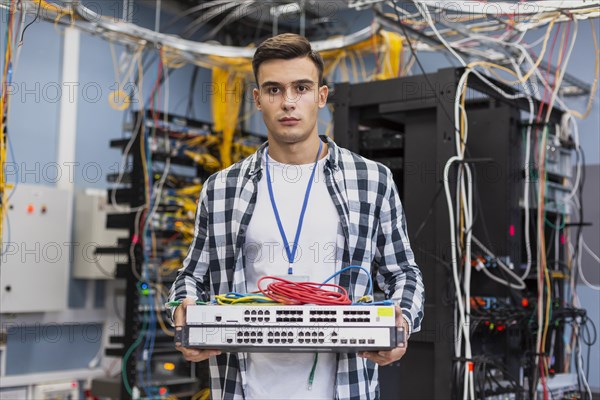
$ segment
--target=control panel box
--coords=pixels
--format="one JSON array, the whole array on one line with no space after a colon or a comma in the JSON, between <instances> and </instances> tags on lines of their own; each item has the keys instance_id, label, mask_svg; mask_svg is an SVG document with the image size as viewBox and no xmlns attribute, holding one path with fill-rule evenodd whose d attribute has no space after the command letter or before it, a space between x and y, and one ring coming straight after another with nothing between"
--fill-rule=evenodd
<instances>
[{"instance_id":1,"label":"control panel box","mask_svg":"<svg viewBox=\"0 0 600 400\"><path fill-rule=\"evenodd\" d=\"M60 311L66 309L69 266L72 248L71 234L72 214L72 194L66 190L45 186L19 183L9 197L6 215L3 227L3 238L1 259L2 279L0 286L0 313Z\"/></svg>"}]
</instances>

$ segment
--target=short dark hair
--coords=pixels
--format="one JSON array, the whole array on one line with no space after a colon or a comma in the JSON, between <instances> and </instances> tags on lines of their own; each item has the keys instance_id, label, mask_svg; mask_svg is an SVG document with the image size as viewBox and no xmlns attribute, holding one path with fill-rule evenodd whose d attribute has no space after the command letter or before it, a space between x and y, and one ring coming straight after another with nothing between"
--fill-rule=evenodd
<instances>
[{"instance_id":1,"label":"short dark hair","mask_svg":"<svg viewBox=\"0 0 600 400\"><path fill-rule=\"evenodd\" d=\"M303 36L291 33L285 33L267 39L260 44L256 50L253 57L252 64L254 74L257 85L258 83L258 71L261 64L266 61L273 59L279 59L288 60L296 58L307 57L315 64L318 70L318 84L322 86L323 78L324 63L321 56L317 51L313 50L309 41Z\"/></svg>"}]
</instances>

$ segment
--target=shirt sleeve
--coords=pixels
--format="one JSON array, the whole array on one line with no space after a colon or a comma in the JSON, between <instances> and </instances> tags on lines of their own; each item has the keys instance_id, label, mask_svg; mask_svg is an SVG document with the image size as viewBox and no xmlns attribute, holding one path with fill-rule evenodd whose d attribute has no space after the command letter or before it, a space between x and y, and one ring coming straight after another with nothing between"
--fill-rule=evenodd
<instances>
[{"instance_id":1,"label":"shirt sleeve","mask_svg":"<svg viewBox=\"0 0 600 400\"><path fill-rule=\"evenodd\" d=\"M182 268L178 270L178 274L170 290L169 297L169 303L180 301L186 298L192 298L196 300L208 301L209 296L207 289L208 270L210 258L209 249L208 222L208 211L206 206L207 186L205 183L201 191L196 212L194 237L187 254L183 262ZM173 315L176 307L167 306L170 310L169 315L173 323Z\"/></svg>"},{"instance_id":2,"label":"shirt sleeve","mask_svg":"<svg viewBox=\"0 0 600 400\"><path fill-rule=\"evenodd\" d=\"M375 253L375 261L378 265L376 278L379 286L384 292L387 298L393 300L401 309L404 317L408 323L409 329L408 335L421 329L421 324L424 314L424 287L421 272L414 259L414 254L410 246L406 226L406 220L397 189L390 170L386 168L387 175L386 192L382 203L377 238L377 247Z\"/></svg>"}]
</instances>

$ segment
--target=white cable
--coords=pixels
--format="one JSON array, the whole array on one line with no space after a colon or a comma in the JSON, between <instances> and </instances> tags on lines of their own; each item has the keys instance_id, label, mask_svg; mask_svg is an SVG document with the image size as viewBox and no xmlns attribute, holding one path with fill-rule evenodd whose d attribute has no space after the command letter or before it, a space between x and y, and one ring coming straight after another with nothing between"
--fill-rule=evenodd
<instances>
[{"instance_id":1,"label":"white cable","mask_svg":"<svg viewBox=\"0 0 600 400\"><path fill-rule=\"evenodd\" d=\"M524 29L520 34L518 39L511 41L511 43L521 43L521 42L524 38L528 30Z\"/></svg>"},{"instance_id":2,"label":"white cable","mask_svg":"<svg viewBox=\"0 0 600 400\"><path fill-rule=\"evenodd\" d=\"M426 6L431 6L438 9L465 14L501 15L499 16L510 15L534 15L542 12L568 10L575 8L588 7L592 9L594 5L600 5L600 1L572 0L560 0L530 1L518 3L502 1L490 3L480 2L453 2L447 7L448 2L437 0L418 0Z\"/></svg>"},{"instance_id":3,"label":"white cable","mask_svg":"<svg viewBox=\"0 0 600 400\"><path fill-rule=\"evenodd\" d=\"M13 77L18 68L21 52L23 46L18 45L16 41L20 39L22 35L26 24L25 23L27 13L24 9L24 5L22 3L20 4L21 8L20 10L21 16L20 27L19 32L15 35L16 49L15 54L12 62L13 64L12 68L13 70ZM1 52L4 53L4 51Z\"/></svg>"},{"instance_id":4,"label":"white cable","mask_svg":"<svg viewBox=\"0 0 600 400\"><path fill-rule=\"evenodd\" d=\"M517 283L519 284L514 284L503 279L498 277L492 273L491 273L487 267L485 267L481 269L487 277L501 284L517 290L522 290L526 289L525 283L521 282Z\"/></svg>"},{"instance_id":5,"label":"white cable","mask_svg":"<svg viewBox=\"0 0 600 400\"><path fill-rule=\"evenodd\" d=\"M588 246L584 239L582 237L581 241L584 248L592 257L597 263L600 263L600 257L593 252Z\"/></svg>"},{"instance_id":6,"label":"white cable","mask_svg":"<svg viewBox=\"0 0 600 400\"><path fill-rule=\"evenodd\" d=\"M571 113L566 113L567 119L569 121L572 123L573 131L573 138L576 147L575 150L578 154L576 166L576 175L575 182L571 191L565 198L565 202L571 200L576 194L579 188L583 165L583 161L580 154L581 150L579 144L579 135L578 126L577 122Z\"/></svg>"},{"instance_id":7,"label":"white cable","mask_svg":"<svg viewBox=\"0 0 600 400\"><path fill-rule=\"evenodd\" d=\"M545 138L545 133L547 129L547 124L549 120L551 111L552 111L554 101L558 92L570 55L573 48L577 30L577 23L576 23L573 40L567 54L564 66L562 70L558 79L555 84L555 89L552 94L552 99L549 105L545 121L546 121L546 126L544 129L543 138ZM539 325L537 336L538 336L537 345L539 349L541 344L540 333L541 335L541 325ZM540 308L538 306L538 323L541 324L542 317ZM538 242L538 259L539 261L541 249ZM542 288L540 288L540 278L538 278L538 291L541 292ZM580 264L581 251L579 251L579 257L578 263ZM538 305L541 300L539 293L538 298ZM572 272L571 277L573 283L573 276L576 274ZM537 199L540 203L544 201L543 199ZM536 364L538 364L540 360L536 360ZM579 271L581 275L581 268ZM572 292L575 293L573 288ZM539 214L537 218L540 218ZM540 194L541 192L541 187L540 188Z\"/></svg>"},{"instance_id":8,"label":"white cable","mask_svg":"<svg viewBox=\"0 0 600 400\"><path fill-rule=\"evenodd\" d=\"M461 156L462 159L463 152L460 147L462 144L458 133L460 132L459 113L461 111L460 102L460 92L461 94L466 83L467 79L471 71L478 72L474 70L468 69L463 74L459 80L455 100L455 116L456 148L457 153ZM511 277L517 281L517 286L505 280L497 277L485 268L484 269L484 273L489 277L497 282L516 289L521 290L526 288L523 278L516 275L500 260L498 260L498 264L505 269L505 270ZM489 256L497 258L474 237L473 238L474 241L487 252ZM519 95L518 97L527 97L530 104L530 120L532 117L533 102L529 96ZM462 115L464 121L465 131L467 126L466 115L464 112ZM528 274L529 270L524 271ZM516 97L511 95L510 95L512 97Z\"/></svg>"},{"instance_id":9,"label":"white cable","mask_svg":"<svg viewBox=\"0 0 600 400\"><path fill-rule=\"evenodd\" d=\"M431 28L436 34L438 38L448 49L452 53L457 57L462 64L465 61L459 56L451 49L448 46L447 42L443 39L439 33L431 20L430 15L428 11L425 6L425 9L421 8L424 17L428 22ZM474 71L477 75L495 90L501 94L505 97L510 98L521 97L517 95L508 95L503 91L498 88L494 85L488 80L479 74L475 71ZM552 101L552 106L555 100L556 100L566 109L561 99L556 97L565 69L563 68L562 72L553 92ZM549 86L538 71L537 67L534 71L547 88L549 88ZM497 281L501 278L496 277L484 268L484 272L492 279ZM535 65L527 53L524 49L522 51L524 56L530 61L531 65ZM541 311L538 314L538 319L539 325L541 328L541 323L540 318L542 318ZM528 263L529 269L526 269L525 278L528 274L532 263ZM568 53L569 58L574 42L573 40ZM553 108L549 106L549 111L547 116L548 120L552 109ZM521 278L521 285L524 289L526 287L524 283ZM538 330L538 342L541 339L539 329ZM458 107L455 107L455 115L457 115L457 111L456 111ZM538 291L542 291L539 287L539 282L538 284ZM510 286L510 285L507 281L501 280L503 281ZM463 87L459 85L459 91ZM514 45L518 48L520 45ZM487 40L490 38L483 37ZM526 97L530 99L530 95ZM538 349L540 344L538 343ZM536 364L537 362L540 360L536 360ZM467 71L464 72L467 74ZM528 230L527 235L528 237Z\"/></svg>"},{"instance_id":10,"label":"white cable","mask_svg":"<svg viewBox=\"0 0 600 400\"><path fill-rule=\"evenodd\" d=\"M510 287L518 290L522 290L526 288L525 282L518 276L499 258L495 255L473 235L472 239L475 244L485 253L490 257L494 258L497 262L499 267L503 269L507 274L517 282L517 284L511 283L503 279L499 278L490 272L489 272L487 267L482 269L487 276L498 282Z\"/></svg>"},{"instance_id":11,"label":"white cable","mask_svg":"<svg viewBox=\"0 0 600 400\"><path fill-rule=\"evenodd\" d=\"M584 384L587 393L589 397L589 399L593 399L591 392L591 390L589 384L588 384L586 376L583 370L583 359L581 353L581 348L579 334L579 329L577 329L576 339L577 343L577 366L579 374Z\"/></svg>"},{"instance_id":12,"label":"white cable","mask_svg":"<svg viewBox=\"0 0 600 400\"><path fill-rule=\"evenodd\" d=\"M420 1L414 0L416 6L419 11L439 40L459 61L462 65L466 67L466 62L460 57L443 37L433 22L427 6L420 4ZM482 35L471 33L472 38L480 39L511 46L516 47L533 67L535 63L531 58L526 49L521 44L508 42ZM511 99L526 97L521 94L511 95L499 88L486 78L486 77L475 70L473 72L481 79L493 89L505 97ZM551 90L549 85L540 73L538 67L533 71L547 90ZM568 108L560 98L556 100L563 109L567 110Z\"/></svg>"},{"instance_id":13,"label":"white cable","mask_svg":"<svg viewBox=\"0 0 600 400\"><path fill-rule=\"evenodd\" d=\"M584 284L594 290L599 291L600 291L600 286L596 286L589 282L585 276L584 275L582 271L583 270L581 261L582 257L582 250L584 242L582 235L580 233L579 241L577 259L577 264L578 272L579 276ZM590 250L588 251L593 257L595 256L597 261L598 260L597 256Z\"/></svg>"},{"instance_id":14,"label":"white cable","mask_svg":"<svg viewBox=\"0 0 600 400\"><path fill-rule=\"evenodd\" d=\"M92 369L96 368L102 359L103 357L104 347L104 343L101 341L99 349L95 356L91 359L87 366L89 368L87 369Z\"/></svg>"},{"instance_id":15,"label":"white cable","mask_svg":"<svg viewBox=\"0 0 600 400\"><path fill-rule=\"evenodd\" d=\"M115 188L112 190L110 198L111 204L117 211L126 212L137 212L144 209L145 205L133 208L129 207L124 207L118 204L116 200L116 193L118 186L120 186L124 175L129 153L139 133L143 119L144 105L144 100L141 94L143 87L143 72L139 70L139 78L138 89L140 94L137 99L140 103L140 107L134 128L132 132L132 135L125 148L121 160L121 167L115 184ZM131 63L132 67L137 64L139 65L139 57L141 57L142 52L136 51ZM126 80L130 74L128 71Z\"/></svg>"},{"instance_id":16,"label":"white cable","mask_svg":"<svg viewBox=\"0 0 600 400\"><path fill-rule=\"evenodd\" d=\"M541 43L542 43L544 39L544 35L541 36L541 37L530 43L524 43L521 45L528 49L534 48L535 47ZM518 42L512 42L515 44L520 44L520 41L516 41Z\"/></svg>"},{"instance_id":17,"label":"white cable","mask_svg":"<svg viewBox=\"0 0 600 400\"><path fill-rule=\"evenodd\" d=\"M471 275L472 268L471 263L471 243L473 228L473 206L472 201L473 197L472 188L472 177L470 168L468 164L463 165L466 173L467 183L467 199L464 198L465 192L465 188L463 187L461 191L466 210L465 211L465 228L467 232L465 240L464 286L465 288L465 333L466 337L465 342L465 355L468 360L468 386L471 399L475 400L474 382L473 377L472 362L472 354L470 338L470 297ZM464 184L464 179L460 181Z\"/></svg>"},{"instance_id":18,"label":"white cable","mask_svg":"<svg viewBox=\"0 0 600 400\"><path fill-rule=\"evenodd\" d=\"M160 30L161 9L161 0L156 0L155 22L155 32L159 32Z\"/></svg>"},{"instance_id":19,"label":"white cable","mask_svg":"<svg viewBox=\"0 0 600 400\"><path fill-rule=\"evenodd\" d=\"M423 4L423 0L414 0L415 5L417 9L418 9L425 20L436 35L438 39L459 61L461 65L466 66L467 64L464 60L448 43L442 36L435 25L432 19L431 15L427 6Z\"/></svg>"},{"instance_id":20,"label":"white cable","mask_svg":"<svg viewBox=\"0 0 600 400\"><path fill-rule=\"evenodd\" d=\"M538 293L537 302L537 318L538 328L536 332L536 353L543 354L544 350L542 347L542 334L544 327L544 272L541 263L542 258L545 257L542 247L544 242L540 239L544 237L544 224L541 220L543 217L542 212L544 201L542 194L544 189L542 179L538 179L538 189L537 223L537 247L536 258L538 266L537 269L537 289ZM540 155L538 159L540 163L540 172L537 177L542 176L545 159L543 156L546 146L547 130L547 126L544 126L539 147ZM536 358L536 364L535 375L538 376L537 372L540 367L541 355ZM547 384L546 380L542 380L542 386L547 390ZM537 390L533 399L537 400ZM547 303L551 300L547 298ZM534 382L537 384L537 380Z\"/></svg>"},{"instance_id":21,"label":"white cable","mask_svg":"<svg viewBox=\"0 0 600 400\"><path fill-rule=\"evenodd\" d=\"M147 230L160 203L162 196L164 184L169 174L171 161L170 154L170 141L168 135L168 128L165 126L165 134L166 138L165 143L167 156L163 172L159 181L154 186L156 186L152 195L154 198L154 203L152 208L146 217L145 223L143 228L142 235ZM163 72L164 78L165 98L163 106L163 115L165 115L165 121L168 112L169 102L169 76L168 67L163 66L164 70ZM143 265L143 274L147 275L149 266L145 262ZM144 142L141 146L145 146Z\"/></svg>"},{"instance_id":22,"label":"white cable","mask_svg":"<svg viewBox=\"0 0 600 400\"><path fill-rule=\"evenodd\" d=\"M151 219L156 212L161 200L164 184L169 174L171 160L170 155L170 141L167 132L166 136L167 136L165 143L166 143L166 152L167 156L165 166L162 174L157 186L155 198L155 202L153 207L146 219L146 229ZM168 72L165 66L165 101L163 113L165 116L168 109L169 83Z\"/></svg>"},{"instance_id":23,"label":"white cable","mask_svg":"<svg viewBox=\"0 0 600 400\"><path fill-rule=\"evenodd\" d=\"M145 206L139 206L134 208L130 207L124 207L117 203L116 198L116 192L118 188L122 181L127 163L128 156L132 146L136 139L141 126L141 122L143 119L142 115L143 111L141 108L138 112L139 112L138 117L136 120L136 125L132 131L132 135L125 148L121 160L121 166L117 179L115 183L115 188L112 190L110 200L111 200L111 204L117 211L126 212L139 211L145 208Z\"/></svg>"},{"instance_id":24,"label":"white cable","mask_svg":"<svg viewBox=\"0 0 600 400\"><path fill-rule=\"evenodd\" d=\"M442 36L431 19L431 16L426 6L421 5L422 8L417 7L421 12L424 18L428 23L430 27L440 41L459 61L464 66L466 66L465 61L456 53ZM488 41L517 48L527 60L532 67L536 64L531 58L528 51L523 46L518 43L507 42L491 37L474 33L471 33L471 37L475 39ZM491 82L484 76L475 70L474 73L487 84L500 94L507 98L513 99L523 97L522 95L510 95L506 93ZM546 89L550 91L551 89L547 81L543 77L539 71L539 67L533 71L543 84ZM568 108L560 98L556 100L563 109L568 110ZM419 3L416 0L415 3Z\"/></svg>"},{"instance_id":25,"label":"white cable","mask_svg":"<svg viewBox=\"0 0 600 400\"><path fill-rule=\"evenodd\" d=\"M571 270L570 279L571 297L571 301L574 307L579 307L580 305L579 300L577 296L577 287L576 282L577 270L576 272L577 264L577 259L572 261L573 264ZM574 246L571 240L570 234L567 237L567 244L569 252L571 259L573 258L574 250ZM577 197L573 197L571 200L574 210L575 214L579 212L580 205Z\"/></svg>"},{"instance_id":26,"label":"white cable","mask_svg":"<svg viewBox=\"0 0 600 400\"><path fill-rule=\"evenodd\" d=\"M572 51L574 47L577 35L578 29L578 20L573 18L574 26L571 43L568 50L563 63L558 79L555 83L555 89L552 93L552 97L547 109L546 124L549 121L553 107L558 95L559 89L562 83Z\"/></svg>"},{"instance_id":27,"label":"white cable","mask_svg":"<svg viewBox=\"0 0 600 400\"><path fill-rule=\"evenodd\" d=\"M446 197L450 222L451 248L451 252L452 270L459 312L459 320L457 330L457 340L460 336L464 336L465 346L465 357L471 358L470 335L469 328L466 323L465 300L468 302L471 299L464 299L463 296L460 283L458 276L457 243L456 238L454 213L448 178L450 166L455 162L460 162L463 158L456 156L452 156L447 162L444 169L444 186ZM467 396L471 392L470 387L474 394L474 386L470 386L472 379L472 374L467 365L465 365L464 396ZM469 227L472 219L472 212L468 211L472 208L467 206L466 217ZM472 191L468 191L469 197L472 198ZM470 173L468 178L470 184Z\"/></svg>"},{"instance_id":28,"label":"white cable","mask_svg":"<svg viewBox=\"0 0 600 400\"><path fill-rule=\"evenodd\" d=\"M563 67L555 84L551 99L546 116L546 126L543 135L545 135L549 119L556 100L562 103L562 102L557 96L574 46L577 33L577 20L575 20L575 26L572 40L564 61ZM540 288L541 277L538 277L538 321L537 344L537 348L539 349L541 345L541 329L543 318L541 307L543 284ZM534 72L544 84L549 91L549 85L540 74L539 69L536 68ZM523 49L522 53L532 65L534 65L527 52ZM529 219L527 214L526 235L529 235ZM538 240L538 262L540 259L540 247L541 243ZM528 215L529 196L525 200L527 205L526 212ZM523 275L523 279L529 274L529 268L528 268ZM536 357L536 371L539 364L539 359ZM541 273L541 269L539 267L537 272ZM529 136L528 138L527 147L529 147ZM526 175L530 171L526 168ZM526 182L526 190L528 187L528 182ZM543 202L543 199L538 199L538 201ZM564 105L563 103L563 108L568 109ZM515 47L520 48L517 44ZM528 263L528 267L532 265ZM537 398L537 391L535 395ZM525 156L528 157L529 153ZM529 194L527 190L527 195Z\"/></svg>"},{"instance_id":29,"label":"white cable","mask_svg":"<svg viewBox=\"0 0 600 400\"><path fill-rule=\"evenodd\" d=\"M526 131L525 160L524 170L525 174L524 191L523 205L524 207L524 224L525 236L526 260L526 269L520 277L522 281L527 278L530 272L532 264L532 258L530 232L530 214L529 216L530 208L529 204L530 198L529 192L530 186L530 176L531 136L532 127L534 119L534 103L528 86L524 84L524 89L529 106L529 112L528 125ZM514 58L513 57L509 57L518 78L522 80L522 74Z\"/></svg>"},{"instance_id":30,"label":"white cable","mask_svg":"<svg viewBox=\"0 0 600 400\"><path fill-rule=\"evenodd\" d=\"M460 211L464 209L463 215L465 220L465 225L469 224L466 208L467 206L465 196L464 174L465 164L459 164L456 185L456 206L455 215L460 215ZM467 287L467 282L470 281L470 273L467 269L466 261L463 266L463 288L465 309L464 314L462 317L465 327L469 327L470 298L468 293L471 289ZM469 368L468 368L470 357L470 335L464 337L465 351L465 367L463 373L463 400L467 400L470 394L468 390L469 386ZM465 254L462 253L462 249L457 238L457 244L456 248L459 260L466 260L466 246L465 249ZM456 226L457 234L461 234L458 230L458 226Z\"/></svg>"},{"instance_id":31,"label":"white cable","mask_svg":"<svg viewBox=\"0 0 600 400\"><path fill-rule=\"evenodd\" d=\"M555 87L552 93L551 100L548 106L545 121L546 122L543 134L543 141L545 138L548 123L556 100L562 105L564 109L568 109L557 96L573 49L577 33L578 23L575 18L575 26L572 41L566 55L562 69L557 80L554 85ZM543 321L543 318L541 306L543 286L541 283L541 269L537 268L540 275L538 278L538 321L537 344L537 349L540 349L541 343L541 325ZM537 67L534 72L537 75L547 88L549 88L548 84L541 75ZM527 52L523 50L523 54L528 59L532 66L534 65ZM544 201L542 196L538 196L539 208ZM540 240L538 240L538 262L540 259ZM536 357L536 371L539 364L539 359ZM541 186L538 191L541 195ZM519 44L515 46L519 49ZM534 396L537 397L537 391ZM541 217L539 214L538 219ZM542 234L539 231L538 234Z\"/></svg>"},{"instance_id":32,"label":"white cable","mask_svg":"<svg viewBox=\"0 0 600 400\"><path fill-rule=\"evenodd\" d=\"M530 186L530 171L531 135L531 126L532 122L531 120L526 132L525 167L524 197L524 221L525 239L526 255L527 261L525 270L520 278L523 280L527 278L530 272L532 265L532 257L530 231L530 204L529 206L530 196L529 192ZM533 120L533 113L530 113L530 119Z\"/></svg>"},{"instance_id":33,"label":"white cable","mask_svg":"<svg viewBox=\"0 0 600 400\"><path fill-rule=\"evenodd\" d=\"M458 132L460 132L459 121L458 115L461 109L459 105L460 101L458 93L462 93L463 88L470 71L467 69L459 81L457 92L457 96L455 100L455 131L457 138L456 142L458 158L451 158L446 165L444 178L447 179L447 170L453 159L462 160L462 152L460 148L462 144ZM465 62L444 39L435 26L432 20L428 8L415 0L417 7L432 30L436 35L441 43L460 61L463 66L467 66ZM522 97L526 97L530 103L530 122L533 114L531 108L532 100L530 95L525 96L519 93L513 95L506 93L491 82L477 71L473 70L474 73L487 84L504 97L513 99ZM449 215L451 218L451 234L452 256L455 260L456 256L455 250L456 242L454 232L454 219L452 213L452 208L450 198L449 190L446 180L445 182L446 195L449 207ZM556 97L565 69L563 68L562 72L553 92L551 106L556 101L563 106L563 108L567 109L561 99ZM511 270L505 267L499 259L500 266L514 278L518 280L521 288L524 289L526 286L522 279L513 274ZM533 67L535 64L528 55L526 50L517 43L511 44L521 51L523 55ZM489 274L490 278L497 281L502 280L507 286L513 286L512 284L495 276L485 269L484 273ZM547 89L549 87L548 83L543 79L537 67L534 72ZM528 247L528 267L523 277L527 276L531 267L531 252ZM526 214L527 220L526 226L528 227L529 217L528 213L529 209L529 198L527 197L526 201L527 210ZM538 316L539 327L541 328L541 321L542 315L540 309ZM542 338L538 329L538 349L540 346L539 342ZM526 240L530 244L529 237L529 229L527 229ZM547 116L548 118L553 107L550 107ZM464 124L466 127L466 116L463 116ZM528 146L530 141L530 132L529 130L528 141ZM573 46L570 47L568 55L569 56ZM538 292L541 292L538 281ZM459 298L459 308L462 305ZM463 311L459 310L462 318ZM485 41L491 39L484 37ZM528 176L528 164L526 170ZM536 359L536 364L540 361ZM518 73L521 71L517 68ZM452 267L455 268L454 262ZM530 158L528 153L527 158ZM457 287L457 292L460 290ZM465 379L465 386L467 383ZM518 77L522 80L521 76ZM529 194L527 190L527 195Z\"/></svg>"},{"instance_id":34,"label":"white cable","mask_svg":"<svg viewBox=\"0 0 600 400\"><path fill-rule=\"evenodd\" d=\"M464 262L464 279L465 305L464 310L459 310L460 316L460 321L465 321L461 332L465 342L465 357L468 361L466 362L463 380L463 400L475 399L474 380L472 368L472 353L470 339L470 300L471 264L472 215L473 210L472 203L472 179L470 167L466 164L459 166L459 178L457 182L457 196L461 196L464 205L465 227L466 231L465 246ZM455 116L455 132L456 160L462 160L464 156L464 149L468 136L468 127L466 111L460 104L461 95L471 70L467 69L460 79L455 98L454 110ZM451 209L450 195L447 183L449 165L454 157L447 162L444 174L444 179L447 199L449 203L449 212ZM456 253L460 248L454 237L451 241L453 248L453 257L456 257ZM454 216L449 214L452 233L454 234L455 229ZM461 118L463 122L463 138L460 137L461 128L460 124ZM467 186L465 189L465 176L467 180ZM457 286L457 298L460 290ZM457 206L461 202L457 198ZM461 302L459 298L459 309ZM460 333L457 338L461 337ZM464 175L460 172L464 171Z\"/></svg>"},{"instance_id":35,"label":"white cable","mask_svg":"<svg viewBox=\"0 0 600 400\"><path fill-rule=\"evenodd\" d=\"M458 216L460 215L461 207L461 191L463 188L465 186L460 184L463 183L463 166L459 163L457 174L455 194L456 194L455 205L455 215ZM457 241L456 252L457 250L457 256L458 260L463 260L463 250ZM460 234L458 226L455 226L455 231L457 236Z\"/></svg>"}]
</instances>

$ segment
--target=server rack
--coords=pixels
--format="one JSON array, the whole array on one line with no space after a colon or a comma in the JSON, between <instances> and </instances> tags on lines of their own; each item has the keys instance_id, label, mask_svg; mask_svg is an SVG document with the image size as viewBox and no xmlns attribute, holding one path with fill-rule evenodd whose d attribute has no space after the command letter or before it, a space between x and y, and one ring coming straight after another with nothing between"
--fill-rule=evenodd
<instances>
[{"instance_id":1,"label":"server rack","mask_svg":"<svg viewBox=\"0 0 600 400\"><path fill-rule=\"evenodd\" d=\"M150 137L156 138L169 137L169 132L179 132L191 130L211 132L211 125L201 121L196 121L170 114L166 120L163 114L155 111L133 112L129 127L130 134L127 138L111 140L110 146L123 152L128 151L128 164L119 185L109 191L109 196L115 198L117 203L136 210L146 203L143 153L151 151L146 161L162 163L169 157L174 176L178 169L185 168L184 178L191 183L201 183L212 173L188 157L177 154L168 154L154 142L149 144ZM100 252L121 253L127 255L127 262L118 264L116 271L116 278L125 279L125 301L124 330L123 335L110 336L110 344L116 346L106 349L106 356L127 357L124 361L122 377L117 380L119 398L130 398L122 379L126 378L129 386L140 385L138 354L142 351L139 341L141 327L150 323L142 321L142 314L154 305L147 303L145 294L151 287L141 287L138 277L142 272L143 254L149 250L142 248L139 238L140 233L135 224L140 222L136 211L108 215L107 228L129 229L129 237L120 241L117 248L100 248ZM150 367L151 382L146 382L147 386L164 388L167 393L181 397L192 397L198 390L200 385L208 386L208 366L204 363L196 364L186 362L174 348L173 339L158 329L155 340L154 361ZM154 231L159 239L168 237L174 233L170 227L161 226ZM175 273L161 277L163 286L169 287L175 279ZM175 368L171 371L161 371L160 366L162 361L171 363ZM162 314L163 320L167 320L165 307L157 307L156 312ZM117 183L118 173L108 175L108 182ZM154 177L157 181L164 171L156 169ZM157 215L168 205L160 204ZM109 385L97 385L95 387L105 387Z\"/></svg>"},{"instance_id":2,"label":"server rack","mask_svg":"<svg viewBox=\"0 0 600 400\"><path fill-rule=\"evenodd\" d=\"M455 154L454 103L458 82L465 69L447 68L425 76L414 76L381 81L354 84L344 83L335 85L330 101L334 107L334 139L341 146L387 165L393 172L408 222L409 235L416 260L422 271L426 292L425 317L421 332L413 335L405 358L392 366L380 368L382 399L448 399L454 397L453 379L455 310L452 278L449 272L450 244L448 213L443 191L443 172L446 161ZM506 100L473 74L469 79L469 88L473 91L468 106L469 136L466 159L477 173L475 179L476 190L479 194L478 207L482 213L474 225L474 236L493 244L495 253L513 261L517 269L523 265L523 220L520 200L523 177L521 111L527 111L529 106L525 99ZM474 351L502 352L507 355L507 368L516 372L523 361L522 336L512 331L500 340L475 340ZM484 277L473 275L472 296L490 296L510 299L513 293ZM551 122L560 122L561 110L552 109ZM515 93L514 89L494 80L496 85L508 93ZM557 342L555 352L559 360L563 355L562 346ZM535 292L535 282L529 278L527 285L531 292ZM536 111L540 104L535 100Z\"/></svg>"}]
</instances>

